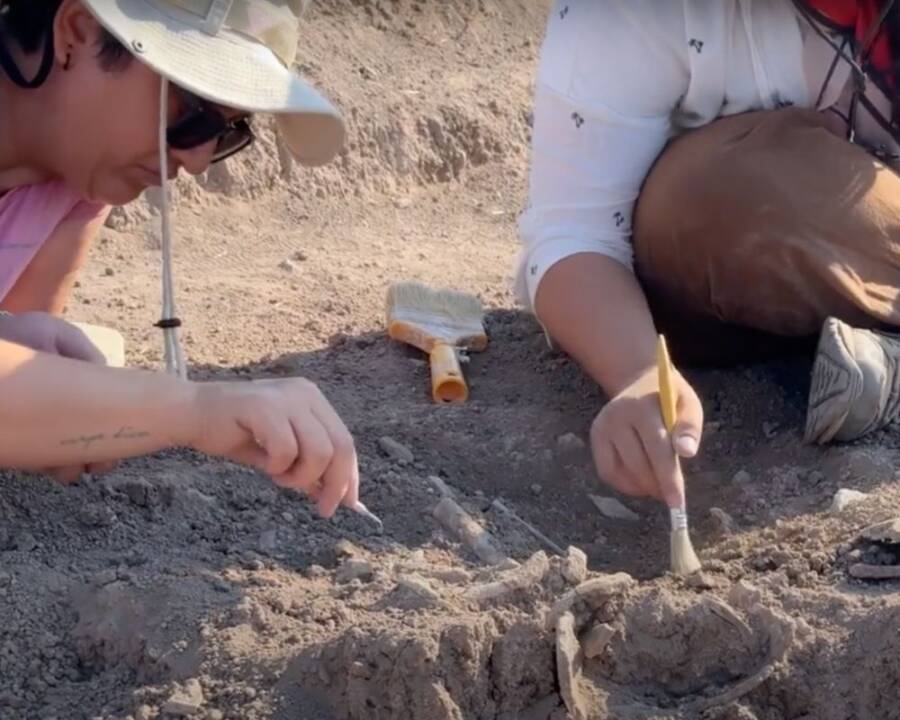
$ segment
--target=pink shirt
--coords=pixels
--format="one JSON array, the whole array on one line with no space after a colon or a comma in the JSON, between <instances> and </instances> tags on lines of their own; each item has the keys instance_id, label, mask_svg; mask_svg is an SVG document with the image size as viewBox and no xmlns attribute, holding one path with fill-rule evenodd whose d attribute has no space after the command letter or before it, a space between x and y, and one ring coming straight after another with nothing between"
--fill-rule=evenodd
<instances>
[{"instance_id":1,"label":"pink shirt","mask_svg":"<svg viewBox=\"0 0 900 720\"><path fill-rule=\"evenodd\" d=\"M0 198L0 301L6 296L54 230L64 221L82 219L86 222L104 210L104 206L86 201L61 181L53 181L45 183L20 187L10 191Z\"/></svg>"}]
</instances>

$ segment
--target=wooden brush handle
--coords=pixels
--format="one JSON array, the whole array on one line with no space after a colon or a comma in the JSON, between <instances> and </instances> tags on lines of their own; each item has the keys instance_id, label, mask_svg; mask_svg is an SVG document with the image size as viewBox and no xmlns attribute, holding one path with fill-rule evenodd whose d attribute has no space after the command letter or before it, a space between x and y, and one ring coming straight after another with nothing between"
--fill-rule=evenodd
<instances>
[{"instance_id":1,"label":"wooden brush handle","mask_svg":"<svg viewBox=\"0 0 900 720\"><path fill-rule=\"evenodd\" d=\"M466 402L468 395L468 388L461 367L456 349L450 345L440 343L435 345L430 354L430 360L433 398L435 402L445 404Z\"/></svg>"},{"instance_id":2,"label":"wooden brush handle","mask_svg":"<svg viewBox=\"0 0 900 720\"><path fill-rule=\"evenodd\" d=\"M657 363L660 407L666 428L671 434L677 420L677 402L674 373L674 369L671 362L664 336L659 334L657 345Z\"/></svg>"}]
</instances>

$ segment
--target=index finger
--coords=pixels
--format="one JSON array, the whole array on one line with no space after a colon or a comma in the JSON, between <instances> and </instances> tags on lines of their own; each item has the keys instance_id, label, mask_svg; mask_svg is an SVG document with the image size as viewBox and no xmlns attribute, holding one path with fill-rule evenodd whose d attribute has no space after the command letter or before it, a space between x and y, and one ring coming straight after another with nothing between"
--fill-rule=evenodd
<instances>
[{"instance_id":1,"label":"index finger","mask_svg":"<svg viewBox=\"0 0 900 720\"><path fill-rule=\"evenodd\" d=\"M661 415L657 414L657 418L645 420L639 429L639 435L647 456L650 461L654 476L659 488L659 494L670 508L684 506L684 481L679 462L669 434L665 427Z\"/></svg>"},{"instance_id":2,"label":"index finger","mask_svg":"<svg viewBox=\"0 0 900 720\"><path fill-rule=\"evenodd\" d=\"M312 408L313 413L329 434L334 451L331 462L323 475L323 485L318 504L319 513L326 517L333 515L339 505L353 507L358 501L359 476L358 459L353 439L348 430L337 414L329 404L323 401Z\"/></svg>"}]
</instances>

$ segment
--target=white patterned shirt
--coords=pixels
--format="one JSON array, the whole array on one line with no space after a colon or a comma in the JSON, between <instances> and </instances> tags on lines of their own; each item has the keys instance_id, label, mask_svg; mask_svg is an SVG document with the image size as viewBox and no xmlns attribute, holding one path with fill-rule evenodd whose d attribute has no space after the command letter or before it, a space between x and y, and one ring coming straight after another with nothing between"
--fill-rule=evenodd
<instances>
[{"instance_id":1,"label":"white patterned shirt","mask_svg":"<svg viewBox=\"0 0 900 720\"><path fill-rule=\"evenodd\" d=\"M536 78L529 203L518 224L523 248L517 263L516 288L520 300L531 308L542 276L556 263L573 254L589 252L610 256L630 268L632 263L631 232L632 213L642 183L666 143L681 130L703 126L724 115L788 106L811 107L815 104L835 54L798 13L790 0L558 0L551 11ZM819 110L846 104L852 84L849 65L840 62L819 104ZM888 145L883 133L871 123L859 132ZM890 104L870 84L869 97L887 111Z\"/></svg>"}]
</instances>

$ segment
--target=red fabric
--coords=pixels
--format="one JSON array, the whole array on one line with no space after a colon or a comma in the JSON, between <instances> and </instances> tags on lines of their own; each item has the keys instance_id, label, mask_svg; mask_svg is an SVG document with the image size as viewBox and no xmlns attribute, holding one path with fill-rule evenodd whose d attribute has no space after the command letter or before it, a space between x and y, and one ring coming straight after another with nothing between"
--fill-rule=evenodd
<instances>
[{"instance_id":1,"label":"red fabric","mask_svg":"<svg viewBox=\"0 0 900 720\"><path fill-rule=\"evenodd\" d=\"M835 24L853 32L857 41L861 43L865 38L869 30L880 15L882 4L881 0L805 0L806 5ZM877 70L884 72L892 66L893 59L888 34L881 30L869 49L868 62ZM893 85L893 78L886 79Z\"/></svg>"}]
</instances>

